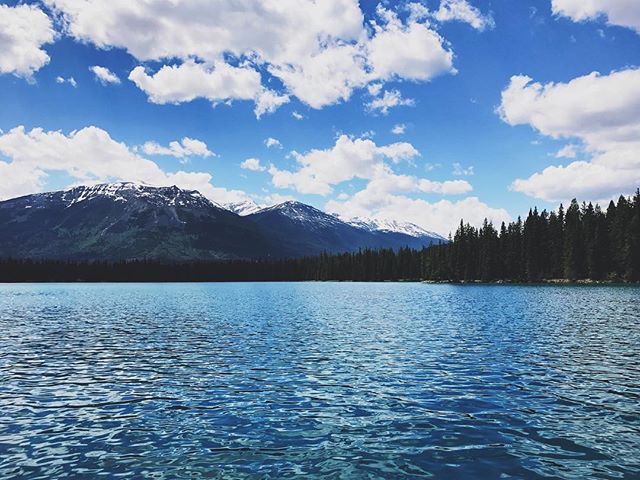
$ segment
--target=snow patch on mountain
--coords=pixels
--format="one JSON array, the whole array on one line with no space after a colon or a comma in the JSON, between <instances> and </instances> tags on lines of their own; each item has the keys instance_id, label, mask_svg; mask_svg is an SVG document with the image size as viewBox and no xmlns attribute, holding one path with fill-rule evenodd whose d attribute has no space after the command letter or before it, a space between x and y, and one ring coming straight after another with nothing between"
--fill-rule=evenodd
<instances>
[{"instance_id":1,"label":"snow patch on mountain","mask_svg":"<svg viewBox=\"0 0 640 480\"><path fill-rule=\"evenodd\" d=\"M159 187L133 182L117 182L84 186L75 186L61 192L61 198L69 207L76 204L99 198L109 198L120 203L138 199L142 199L158 205L162 204L172 206L178 205L183 206L212 206L222 208L217 204L209 200L196 190L183 190L176 186L164 187ZM58 194L54 192L50 194L42 194L47 195Z\"/></svg>"},{"instance_id":2,"label":"snow patch on mountain","mask_svg":"<svg viewBox=\"0 0 640 480\"><path fill-rule=\"evenodd\" d=\"M269 207L261 209L258 213L276 212L291 219L300 223L304 223L313 224L319 227L346 223L333 215L328 214L312 206L296 201L288 201Z\"/></svg>"},{"instance_id":3,"label":"snow patch on mountain","mask_svg":"<svg viewBox=\"0 0 640 480\"><path fill-rule=\"evenodd\" d=\"M244 201L234 202L223 205L223 207L232 212L240 216L247 216L262 210L266 206L257 204L255 201L249 199Z\"/></svg>"},{"instance_id":4,"label":"snow patch on mountain","mask_svg":"<svg viewBox=\"0 0 640 480\"><path fill-rule=\"evenodd\" d=\"M385 219L365 218L356 218L342 219L347 223L358 228L364 229L372 232L377 231L405 234L415 238L429 237L437 239L446 240L445 238L435 232L429 231L415 224L407 222L400 222L393 220Z\"/></svg>"}]
</instances>

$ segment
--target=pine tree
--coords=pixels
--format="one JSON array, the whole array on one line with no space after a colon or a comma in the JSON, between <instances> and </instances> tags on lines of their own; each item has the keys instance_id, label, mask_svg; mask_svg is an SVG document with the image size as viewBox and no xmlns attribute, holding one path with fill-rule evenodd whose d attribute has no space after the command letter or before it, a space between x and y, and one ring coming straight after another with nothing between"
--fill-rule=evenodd
<instances>
[{"instance_id":1,"label":"pine tree","mask_svg":"<svg viewBox=\"0 0 640 480\"><path fill-rule=\"evenodd\" d=\"M628 246L629 255L628 262L627 279L635 282L640 281L640 189L638 189L633 199L633 211L632 218L629 225Z\"/></svg>"},{"instance_id":2,"label":"pine tree","mask_svg":"<svg viewBox=\"0 0 640 480\"><path fill-rule=\"evenodd\" d=\"M583 272L584 258L580 207L574 198L566 212L565 220L564 265L564 278L571 280L575 280L582 277Z\"/></svg>"}]
</instances>

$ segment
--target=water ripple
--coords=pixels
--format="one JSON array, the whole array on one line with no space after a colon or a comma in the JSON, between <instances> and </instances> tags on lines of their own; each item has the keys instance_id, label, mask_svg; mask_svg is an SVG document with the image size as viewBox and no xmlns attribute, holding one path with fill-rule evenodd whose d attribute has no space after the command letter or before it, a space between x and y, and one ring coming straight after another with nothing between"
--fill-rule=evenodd
<instances>
[{"instance_id":1,"label":"water ripple","mask_svg":"<svg viewBox=\"0 0 640 480\"><path fill-rule=\"evenodd\" d=\"M285 478L304 475L311 478L640 478L640 289L632 287L468 287L447 285L302 283L288 284L99 285L0 285L0 478Z\"/></svg>"}]
</instances>

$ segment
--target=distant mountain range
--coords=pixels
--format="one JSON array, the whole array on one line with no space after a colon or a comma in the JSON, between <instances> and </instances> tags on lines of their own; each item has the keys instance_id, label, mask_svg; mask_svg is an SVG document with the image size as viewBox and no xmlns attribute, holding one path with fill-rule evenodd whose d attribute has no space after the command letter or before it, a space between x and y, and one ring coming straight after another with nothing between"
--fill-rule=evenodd
<instances>
[{"instance_id":1,"label":"distant mountain range","mask_svg":"<svg viewBox=\"0 0 640 480\"><path fill-rule=\"evenodd\" d=\"M278 258L316 255L325 252L344 252L367 248L398 248L406 246L417 248L445 240L438 235L411 224L354 219L346 221L305 204L291 201L263 208L250 201L222 206L212 202L196 191L189 191L174 187L154 187L133 183L113 183L31 195L0 202L0 257L44 259L107 260L150 258L171 261L204 260L243 258Z\"/></svg>"}]
</instances>

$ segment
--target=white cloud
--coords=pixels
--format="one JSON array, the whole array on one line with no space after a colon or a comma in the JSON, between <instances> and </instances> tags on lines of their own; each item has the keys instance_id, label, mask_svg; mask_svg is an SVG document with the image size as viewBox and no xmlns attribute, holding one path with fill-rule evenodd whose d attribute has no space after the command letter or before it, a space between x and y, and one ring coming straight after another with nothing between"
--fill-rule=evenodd
<instances>
[{"instance_id":1,"label":"white cloud","mask_svg":"<svg viewBox=\"0 0 640 480\"><path fill-rule=\"evenodd\" d=\"M640 34L640 2L633 0L552 0L552 10L554 14L571 18L573 21L578 22L590 20L595 20L601 17L606 17L608 23L612 25L616 25L633 29Z\"/></svg>"},{"instance_id":2,"label":"white cloud","mask_svg":"<svg viewBox=\"0 0 640 480\"><path fill-rule=\"evenodd\" d=\"M205 142L187 137L182 138L182 146L187 155L200 156L206 158L212 156L217 156L213 152L209 150L207 145Z\"/></svg>"},{"instance_id":3,"label":"white cloud","mask_svg":"<svg viewBox=\"0 0 640 480\"><path fill-rule=\"evenodd\" d=\"M367 89L369 94L374 97L377 97L380 93L382 91L383 85L382 83L375 83L368 85Z\"/></svg>"},{"instance_id":4,"label":"white cloud","mask_svg":"<svg viewBox=\"0 0 640 480\"><path fill-rule=\"evenodd\" d=\"M467 23L477 30L482 31L486 29L494 29L495 23L491 15L484 15L475 7L471 5L465 0L442 0L438 9L433 15L436 20L440 22L457 21Z\"/></svg>"},{"instance_id":5,"label":"white cloud","mask_svg":"<svg viewBox=\"0 0 640 480\"><path fill-rule=\"evenodd\" d=\"M88 69L94 73L96 80L97 80L104 85L111 84L120 84L121 82L118 76L107 68L105 67L95 65Z\"/></svg>"},{"instance_id":6,"label":"white cloud","mask_svg":"<svg viewBox=\"0 0 640 480\"><path fill-rule=\"evenodd\" d=\"M594 161L576 161L564 166L550 166L526 179L516 179L513 183L512 188L527 195L549 201L567 201L574 197L593 201L600 201L614 198L621 194L631 194L640 184L640 164L632 170L611 168L605 164Z\"/></svg>"},{"instance_id":7,"label":"white cloud","mask_svg":"<svg viewBox=\"0 0 640 480\"><path fill-rule=\"evenodd\" d=\"M474 174L474 166L464 167L459 163L454 163L453 166L452 174L456 176L473 176Z\"/></svg>"},{"instance_id":8,"label":"white cloud","mask_svg":"<svg viewBox=\"0 0 640 480\"><path fill-rule=\"evenodd\" d=\"M44 172L32 168L28 165L17 163L7 163L0 160L0 178L2 178L2 182L0 182L0 201L32 193L41 190Z\"/></svg>"},{"instance_id":9,"label":"white cloud","mask_svg":"<svg viewBox=\"0 0 640 480\"><path fill-rule=\"evenodd\" d=\"M291 115L293 115L291 116L297 120L301 120L305 118L303 115L296 111L293 111Z\"/></svg>"},{"instance_id":10,"label":"white cloud","mask_svg":"<svg viewBox=\"0 0 640 480\"><path fill-rule=\"evenodd\" d=\"M0 135L0 154L8 158L9 162L0 161L0 172L3 178L12 180L0 182L0 199L42 191L50 172L63 172L80 183L91 183L113 181L139 181L154 185L177 185L184 188L197 190L212 200L222 203L246 199L244 192L216 187L211 184L212 176L204 172L165 172L154 162L139 155L126 145L111 138L108 132L93 126L88 127L65 134L59 131L46 131L38 127L27 132L24 127L20 126Z\"/></svg>"},{"instance_id":11,"label":"white cloud","mask_svg":"<svg viewBox=\"0 0 640 480\"><path fill-rule=\"evenodd\" d=\"M300 60L296 65L288 64L281 66L270 66L269 72L280 79L291 93L299 99L313 108L317 109L349 99L354 89L364 86L368 80L364 61L360 55L360 49L355 45L346 45L338 44L324 49L316 54Z\"/></svg>"},{"instance_id":12,"label":"white cloud","mask_svg":"<svg viewBox=\"0 0 640 480\"><path fill-rule=\"evenodd\" d=\"M387 115L390 109L399 106L414 106L416 102L412 99L405 99L398 90L393 90L389 91L385 91L382 97L375 98L365 106L371 111L377 111L384 115Z\"/></svg>"},{"instance_id":13,"label":"white cloud","mask_svg":"<svg viewBox=\"0 0 640 480\"><path fill-rule=\"evenodd\" d=\"M243 169L253 171L266 171L266 167L264 167L261 163L259 159L255 158L248 158L241 163L240 166Z\"/></svg>"},{"instance_id":14,"label":"white cloud","mask_svg":"<svg viewBox=\"0 0 640 480\"><path fill-rule=\"evenodd\" d=\"M77 83L73 76L66 79L64 77L58 76L56 78L56 82L60 84L68 83L69 84L73 87L75 88L77 85Z\"/></svg>"},{"instance_id":15,"label":"white cloud","mask_svg":"<svg viewBox=\"0 0 640 480\"><path fill-rule=\"evenodd\" d=\"M142 148L147 155L157 155L172 156L176 158L183 159L193 156L197 156L205 158L216 155L210 150L205 142L187 137L185 137L180 141L174 141L170 142L168 147L162 146L156 142L151 141L144 144Z\"/></svg>"},{"instance_id":16,"label":"white cloud","mask_svg":"<svg viewBox=\"0 0 640 480\"><path fill-rule=\"evenodd\" d=\"M152 75L147 74L144 68L140 66L136 67L129 75L129 79L148 95L151 102L159 104L189 102L199 97L206 98L214 104L236 99L241 100L254 100L256 104L255 114L258 118L264 113L272 111L280 105L288 101L288 96L279 96L273 92L264 89L261 84L260 74L254 69L248 66L240 67L235 67L223 62L218 62L211 66L189 60L179 65L164 66Z\"/></svg>"},{"instance_id":17,"label":"white cloud","mask_svg":"<svg viewBox=\"0 0 640 480\"><path fill-rule=\"evenodd\" d=\"M406 24L402 23L395 14L378 6L379 15L385 19L386 23L380 24L374 24L375 35L367 44L367 57L375 79L386 80L397 77L402 79L427 81L443 73L455 73L453 66L453 52L444 47L442 37L426 23L419 23L415 18Z\"/></svg>"},{"instance_id":18,"label":"white cloud","mask_svg":"<svg viewBox=\"0 0 640 480\"><path fill-rule=\"evenodd\" d=\"M280 148L282 148L282 145L280 141L272 137L268 137L264 142L267 148L275 147Z\"/></svg>"},{"instance_id":19,"label":"white cloud","mask_svg":"<svg viewBox=\"0 0 640 480\"><path fill-rule=\"evenodd\" d=\"M392 128L391 132L396 135L401 135L405 134L406 130L406 125L404 124L397 124Z\"/></svg>"},{"instance_id":20,"label":"white cloud","mask_svg":"<svg viewBox=\"0 0 640 480\"><path fill-rule=\"evenodd\" d=\"M42 48L43 45L54 42L55 34L50 18L40 9L32 5L19 5L12 7L0 4L0 73L10 73L30 80L33 74L49 62L50 58Z\"/></svg>"},{"instance_id":21,"label":"white cloud","mask_svg":"<svg viewBox=\"0 0 640 480\"><path fill-rule=\"evenodd\" d=\"M574 158L577 156L578 146L574 144L568 144L563 147L555 153L555 158Z\"/></svg>"},{"instance_id":22,"label":"white cloud","mask_svg":"<svg viewBox=\"0 0 640 480\"><path fill-rule=\"evenodd\" d=\"M293 188L302 193L326 195L332 192L332 186L357 177L366 179L371 178L381 169L387 168L383 160L389 160L394 163L409 160L420 154L410 143L396 143L384 146L377 146L372 140L364 138L353 139L346 135L341 135L337 140L334 147L324 150L312 150L304 154L293 151L292 155L301 167L296 171L281 170L272 165L269 169L274 186L281 188Z\"/></svg>"},{"instance_id":23,"label":"white cloud","mask_svg":"<svg viewBox=\"0 0 640 480\"><path fill-rule=\"evenodd\" d=\"M498 111L504 121L512 125L530 125L542 134L556 139L563 138L579 139L584 146L585 152L591 155L590 161L574 162L566 166L561 165L549 167L527 179L518 179L512 184L513 189L549 201L564 201L575 196L588 200L596 200L634 191L640 183L640 117L637 113L640 109L640 69L627 69L603 75L596 72L574 79L567 83L556 83L540 84L525 76L513 76L510 84L502 93L502 101Z\"/></svg>"},{"instance_id":24,"label":"white cloud","mask_svg":"<svg viewBox=\"0 0 640 480\"><path fill-rule=\"evenodd\" d=\"M313 108L319 108L349 99L354 89L392 79L427 81L438 75L454 71L452 64L453 54L426 19L413 16L401 21L396 14L381 7L377 11L378 20L372 28L367 28L358 0L241 0L233 1L150 0L143 2L105 2L98 0L45 0L46 4L63 17L68 34L81 41L92 43L100 48L122 47L141 62L152 60L168 63L153 74L147 74L142 67L134 68L129 77L156 103L177 103L203 97L215 103L228 100L253 100L256 104L256 116L274 111L293 95ZM270 79L258 72L268 72L284 84L284 91L278 92L266 87Z\"/></svg>"},{"instance_id":25,"label":"white cloud","mask_svg":"<svg viewBox=\"0 0 640 480\"><path fill-rule=\"evenodd\" d=\"M148 95L151 102L159 104L188 102L200 97L206 98L215 104L231 99L239 99L248 100L255 99L262 91L259 73L250 67L234 67L222 62L218 63L211 67L192 61L188 61L180 65L165 66L150 76L141 65L137 67L129 74L129 79Z\"/></svg>"},{"instance_id":26,"label":"white cloud","mask_svg":"<svg viewBox=\"0 0 640 480\"><path fill-rule=\"evenodd\" d=\"M262 89L257 97L254 112L257 118L259 119L266 113L273 113L281 106L291 101L288 95L280 95L272 90Z\"/></svg>"}]
</instances>

